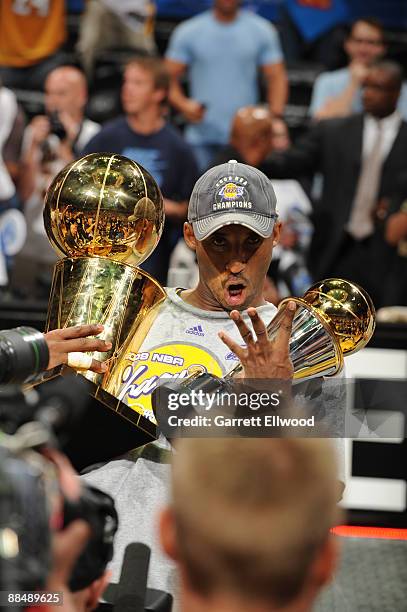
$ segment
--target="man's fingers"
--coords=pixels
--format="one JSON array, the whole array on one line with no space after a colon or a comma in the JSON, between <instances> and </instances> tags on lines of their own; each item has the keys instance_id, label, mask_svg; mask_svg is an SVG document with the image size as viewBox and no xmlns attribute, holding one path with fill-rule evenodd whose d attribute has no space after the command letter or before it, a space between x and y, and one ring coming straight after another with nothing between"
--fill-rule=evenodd
<instances>
[{"instance_id":1,"label":"man's fingers","mask_svg":"<svg viewBox=\"0 0 407 612\"><path fill-rule=\"evenodd\" d=\"M258 344L266 346L268 342L268 338L267 329L263 321L258 314L256 308L250 307L252 308L248 308L247 312L251 320L254 330L256 334Z\"/></svg>"},{"instance_id":2,"label":"man's fingers","mask_svg":"<svg viewBox=\"0 0 407 612\"><path fill-rule=\"evenodd\" d=\"M241 362L245 357L246 355L245 353L245 349L240 346L228 336L225 332L222 331L218 333L218 336L224 343L237 357Z\"/></svg>"},{"instance_id":3,"label":"man's fingers","mask_svg":"<svg viewBox=\"0 0 407 612\"><path fill-rule=\"evenodd\" d=\"M253 335L251 331L247 325L244 321L239 311L233 310L230 314L231 319L233 320L236 325L243 340L248 344L254 341Z\"/></svg>"},{"instance_id":4,"label":"man's fingers","mask_svg":"<svg viewBox=\"0 0 407 612\"><path fill-rule=\"evenodd\" d=\"M80 325L59 330L61 339L67 339L83 338L89 336L96 336L103 331L103 325L97 324L89 324L87 325Z\"/></svg>"},{"instance_id":5,"label":"man's fingers","mask_svg":"<svg viewBox=\"0 0 407 612\"><path fill-rule=\"evenodd\" d=\"M289 301L284 310L284 313L280 323L280 325L275 338L274 345L274 350L280 350L284 352L289 352L289 341L291 336L292 330L292 324L294 317L296 309L296 305L294 301Z\"/></svg>"},{"instance_id":6,"label":"man's fingers","mask_svg":"<svg viewBox=\"0 0 407 612\"><path fill-rule=\"evenodd\" d=\"M95 351L102 352L106 352L112 348L112 344L96 338L78 338L76 339L66 340L63 344L63 349L65 353L74 352L91 352Z\"/></svg>"},{"instance_id":7,"label":"man's fingers","mask_svg":"<svg viewBox=\"0 0 407 612\"><path fill-rule=\"evenodd\" d=\"M92 359L92 363L89 369L91 371L92 371L96 373L103 373L107 371L108 367L106 362L101 362L94 359Z\"/></svg>"}]
</instances>

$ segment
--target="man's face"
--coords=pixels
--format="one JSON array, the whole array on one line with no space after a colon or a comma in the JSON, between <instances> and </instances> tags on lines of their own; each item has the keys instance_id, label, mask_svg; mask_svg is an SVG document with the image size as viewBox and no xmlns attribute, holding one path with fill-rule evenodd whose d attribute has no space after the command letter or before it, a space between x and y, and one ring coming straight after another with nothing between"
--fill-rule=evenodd
<instances>
[{"instance_id":1,"label":"man's face","mask_svg":"<svg viewBox=\"0 0 407 612\"><path fill-rule=\"evenodd\" d=\"M239 225L228 225L218 230L202 242L194 240L194 244L199 268L200 281L210 295L225 310L243 310L256 303L262 295L263 284L272 258L273 242L278 240L280 226L276 223L272 237L265 239L246 227Z\"/></svg>"},{"instance_id":2,"label":"man's face","mask_svg":"<svg viewBox=\"0 0 407 612\"><path fill-rule=\"evenodd\" d=\"M380 118L385 117L393 113L396 108L399 95L399 88L395 83L393 76L385 70L378 68L371 68L363 84L363 94L362 94L364 110L375 117Z\"/></svg>"},{"instance_id":3,"label":"man's face","mask_svg":"<svg viewBox=\"0 0 407 612\"><path fill-rule=\"evenodd\" d=\"M131 64L125 69L124 78L121 94L122 102L125 113L129 115L137 114L157 104L157 95L158 91L155 88L153 75L142 67L135 64Z\"/></svg>"},{"instance_id":4,"label":"man's face","mask_svg":"<svg viewBox=\"0 0 407 612\"><path fill-rule=\"evenodd\" d=\"M350 35L345 44L345 48L350 60L368 66L381 57L385 53L385 48L381 32L375 27L362 21L358 21L353 27Z\"/></svg>"},{"instance_id":5,"label":"man's face","mask_svg":"<svg viewBox=\"0 0 407 612\"><path fill-rule=\"evenodd\" d=\"M226 16L233 16L237 11L241 2L238 0L214 0L214 8L222 14Z\"/></svg>"},{"instance_id":6,"label":"man's face","mask_svg":"<svg viewBox=\"0 0 407 612\"><path fill-rule=\"evenodd\" d=\"M62 113L66 112L70 115L74 115L78 112L82 110L86 101L86 91L83 84L77 77L59 70L50 74L45 81L45 106L47 113L57 112Z\"/></svg>"}]
</instances>

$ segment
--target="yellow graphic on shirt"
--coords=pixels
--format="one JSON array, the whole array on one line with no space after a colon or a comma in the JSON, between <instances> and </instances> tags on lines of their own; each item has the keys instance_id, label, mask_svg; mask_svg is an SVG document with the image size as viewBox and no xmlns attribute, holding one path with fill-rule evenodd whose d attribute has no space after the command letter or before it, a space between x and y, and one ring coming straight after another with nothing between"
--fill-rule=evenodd
<instances>
[{"instance_id":1,"label":"yellow graphic on shirt","mask_svg":"<svg viewBox=\"0 0 407 612\"><path fill-rule=\"evenodd\" d=\"M159 345L148 350L141 350L137 353L129 353L124 357L125 365L122 371L120 384L121 388L118 398L134 410L156 424L151 404L151 395L161 378L185 378L196 372L207 372L222 377L222 370L216 358L208 351L195 345L180 343L169 343Z\"/></svg>"}]
</instances>

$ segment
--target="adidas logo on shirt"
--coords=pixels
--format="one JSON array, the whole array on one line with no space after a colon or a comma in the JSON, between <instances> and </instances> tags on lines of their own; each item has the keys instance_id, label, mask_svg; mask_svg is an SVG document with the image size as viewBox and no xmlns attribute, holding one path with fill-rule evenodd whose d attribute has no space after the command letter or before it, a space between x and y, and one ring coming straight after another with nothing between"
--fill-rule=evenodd
<instances>
[{"instance_id":1,"label":"adidas logo on shirt","mask_svg":"<svg viewBox=\"0 0 407 612\"><path fill-rule=\"evenodd\" d=\"M186 330L185 329L185 333L191 334L199 336L204 336L205 334L201 325L202 324L197 324L199 325L193 326L191 327Z\"/></svg>"},{"instance_id":2,"label":"adidas logo on shirt","mask_svg":"<svg viewBox=\"0 0 407 612\"><path fill-rule=\"evenodd\" d=\"M235 354L234 352L230 352L225 356L225 360L238 360L238 358Z\"/></svg>"}]
</instances>

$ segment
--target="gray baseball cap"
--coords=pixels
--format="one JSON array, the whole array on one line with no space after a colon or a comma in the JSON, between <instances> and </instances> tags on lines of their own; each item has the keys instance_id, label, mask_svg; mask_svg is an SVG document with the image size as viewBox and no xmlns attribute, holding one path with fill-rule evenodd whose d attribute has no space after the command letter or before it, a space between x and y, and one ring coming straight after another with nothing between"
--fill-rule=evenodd
<instances>
[{"instance_id":1,"label":"gray baseball cap","mask_svg":"<svg viewBox=\"0 0 407 612\"><path fill-rule=\"evenodd\" d=\"M271 237L277 216L276 209L276 196L270 180L256 168L236 161L232 160L209 170L200 177L193 188L188 209L188 221L192 224L195 236L200 242L225 225L238 224L249 228L264 238Z\"/></svg>"}]
</instances>

